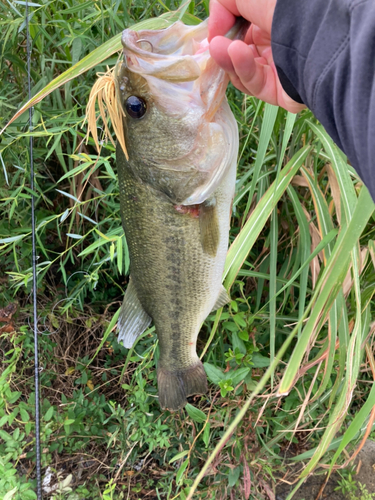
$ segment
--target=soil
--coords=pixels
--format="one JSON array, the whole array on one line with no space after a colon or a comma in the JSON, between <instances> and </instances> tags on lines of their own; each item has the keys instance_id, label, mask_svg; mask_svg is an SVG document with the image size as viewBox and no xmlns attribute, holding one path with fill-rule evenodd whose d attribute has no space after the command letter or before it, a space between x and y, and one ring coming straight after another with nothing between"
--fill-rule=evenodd
<instances>
[{"instance_id":1,"label":"soil","mask_svg":"<svg viewBox=\"0 0 375 500\"><path fill-rule=\"evenodd\" d=\"M293 500L346 500L350 497L339 491L334 491L338 486L338 481L343 481L339 474L333 473L325 485L326 477L324 470L320 473L316 474L308 478L293 497ZM360 483L365 486L368 493L373 495L374 500L375 500L375 441L368 440L359 454L355 462L355 470L358 472L352 477L356 483ZM281 484L276 489L276 500L285 500L290 492L293 490L293 485ZM358 500L362 500L359 487L356 492L356 496ZM300 466L295 466L295 470L297 473Z\"/></svg>"}]
</instances>

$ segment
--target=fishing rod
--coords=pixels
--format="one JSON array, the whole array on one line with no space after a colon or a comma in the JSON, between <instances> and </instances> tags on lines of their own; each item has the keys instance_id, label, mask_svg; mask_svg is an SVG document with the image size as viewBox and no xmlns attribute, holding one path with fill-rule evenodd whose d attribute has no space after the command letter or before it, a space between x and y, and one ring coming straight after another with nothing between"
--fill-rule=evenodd
<instances>
[{"instance_id":1,"label":"fishing rod","mask_svg":"<svg viewBox=\"0 0 375 500\"><path fill-rule=\"evenodd\" d=\"M39 368L38 345L38 336L37 297L37 279L36 262L37 258L36 251L35 222L35 206L34 185L33 145L33 137L31 134L33 130L33 113L34 109L31 105L29 109L29 131L30 135L29 142L30 176L30 187L32 192L31 197L31 218L32 240L32 264L33 282L32 286L33 306L33 321L34 343L34 370L35 392L35 440L36 462L37 499L42 500L41 477L40 435L40 412L39 389ZM31 100L31 45L29 27L29 5L28 0L26 0L26 18L25 22L26 26L27 69L28 87L28 99Z\"/></svg>"}]
</instances>

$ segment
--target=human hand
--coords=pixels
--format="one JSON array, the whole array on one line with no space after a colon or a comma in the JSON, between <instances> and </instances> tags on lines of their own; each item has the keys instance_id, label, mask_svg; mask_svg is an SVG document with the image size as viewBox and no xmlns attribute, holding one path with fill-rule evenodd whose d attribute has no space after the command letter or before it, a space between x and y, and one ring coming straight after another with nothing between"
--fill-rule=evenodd
<instances>
[{"instance_id":1,"label":"human hand","mask_svg":"<svg viewBox=\"0 0 375 500\"><path fill-rule=\"evenodd\" d=\"M210 54L223 69L227 71L234 86L245 93L256 97L271 104L280 106L293 113L300 111L306 107L290 98L281 85L273 59L271 44L271 32L273 16L277 0L210 0L210 13L208 27L208 39L210 43ZM234 24L237 16L241 16L252 23L243 41L237 40L231 41L223 36Z\"/></svg>"}]
</instances>

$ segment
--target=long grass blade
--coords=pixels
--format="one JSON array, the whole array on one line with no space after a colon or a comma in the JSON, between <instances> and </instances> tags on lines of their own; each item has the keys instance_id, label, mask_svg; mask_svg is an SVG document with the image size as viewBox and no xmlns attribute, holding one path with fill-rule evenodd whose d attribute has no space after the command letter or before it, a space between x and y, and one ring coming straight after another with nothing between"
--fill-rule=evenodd
<instances>
[{"instance_id":1,"label":"long grass blade","mask_svg":"<svg viewBox=\"0 0 375 500\"><path fill-rule=\"evenodd\" d=\"M244 212L243 220L246 220L247 215L249 211L252 200L258 181L259 174L262 167L269 143L271 138L274 125L276 120L277 114L279 108L275 106L269 104L265 104L265 108L263 122L259 140L259 143L255 162L253 175L247 205Z\"/></svg>"},{"instance_id":2,"label":"long grass blade","mask_svg":"<svg viewBox=\"0 0 375 500\"><path fill-rule=\"evenodd\" d=\"M311 238L309 230L309 224L295 190L290 184L287 189L287 192L292 202L298 223L299 231L299 248L301 262L305 262L309 259L311 243ZM309 268L305 267L301 274L300 281L299 304L298 308L299 320L301 320L304 312L307 292ZM302 329L302 324L301 324L298 331L298 336L300 336Z\"/></svg>"},{"instance_id":3,"label":"long grass blade","mask_svg":"<svg viewBox=\"0 0 375 500\"><path fill-rule=\"evenodd\" d=\"M276 187L273 185L269 188L256 207L239 234L229 249L225 264L224 275L224 283L227 289L231 287L241 267L258 236L276 204L287 188L291 180L302 164L306 157L310 148L306 146L297 152L280 173L280 182Z\"/></svg>"},{"instance_id":4,"label":"long grass blade","mask_svg":"<svg viewBox=\"0 0 375 500\"><path fill-rule=\"evenodd\" d=\"M293 384L299 366L304 355L311 336L324 318L337 295L341 287L347 273L349 267L350 253L357 242L374 210L374 204L366 188L362 188L351 220L346 231L341 233L329 259L320 280L310 304L314 306L313 310L294 350L285 372L279 388L279 394L288 394Z\"/></svg>"}]
</instances>

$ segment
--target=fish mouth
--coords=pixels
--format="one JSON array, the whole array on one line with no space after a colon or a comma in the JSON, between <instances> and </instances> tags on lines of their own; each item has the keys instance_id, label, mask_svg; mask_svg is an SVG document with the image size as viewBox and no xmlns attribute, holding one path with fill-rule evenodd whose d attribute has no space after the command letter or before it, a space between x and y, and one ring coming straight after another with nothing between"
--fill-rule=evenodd
<instances>
[{"instance_id":1,"label":"fish mouth","mask_svg":"<svg viewBox=\"0 0 375 500\"><path fill-rule=\"evenodd\" d=\"M123 32L122 39L122 43L126 57L131 57L132 54L140 59L139 63L142 64L141 60L146 61L141 73L154 74L164 68L165 72L159 76L164 79L169 79L176 80L184 77L180 69L182 56L187 58L185 59L189 62L192 56L199 65L200 56L208 52L209 45L207 40L208 30L208 18L199 24L194 26L185 24L179 21L164 29L160 30L149 30L135 31L128 29ZM225 36L231 40L244 38L250 24L245 18L238 17L234 25ZM189 79L194 79L194 70L191 75L186 75ZM159 66L156 68L148 67L147 63Z\"/></svg>"},{"instance_id":2,"label":"fish mouth","mask_svg":"<svg viewBox=\"0 0 375 500\"><path fill-rule=\"evenodd\" d=\"M201 76L206 76L201 83L199 90L207 109L211 107L210 105L218 100L210 95L209 89L214 86L217 94L219 90L222 98L228 83L228 78L224 71L214 63L209 54L209 45L207 40L208 28L208 18L197 26L189 26L177 21L166 29L134 31L130 29L123 31L122 40L126 66L131 72L141 74L144 78L151 77L177 84L197 81ZM240 17L226 36L231 39L243 38L250 23ZM215 114L215 110L211 110L211 115Z\"/></svg>"},{"instance_id":3,"label":"fish mouth","mask_svg":"<svg viewBox=\"0 0 375 500\"><path fill-rule=\"evenodd\" d=\"M196 80L200 75L204 61L208 55L207 33L207 20L196 26L187 26L178 21L168 28L161 30L146 30L140 31L124 30L122 38L122 44L124 48L125 61L130 71L142 74L142 76L151 76L173 82L187 82Z\"/></svg>"}]
</instances>

